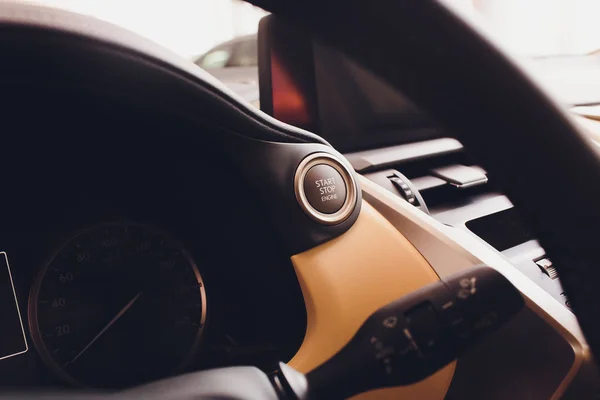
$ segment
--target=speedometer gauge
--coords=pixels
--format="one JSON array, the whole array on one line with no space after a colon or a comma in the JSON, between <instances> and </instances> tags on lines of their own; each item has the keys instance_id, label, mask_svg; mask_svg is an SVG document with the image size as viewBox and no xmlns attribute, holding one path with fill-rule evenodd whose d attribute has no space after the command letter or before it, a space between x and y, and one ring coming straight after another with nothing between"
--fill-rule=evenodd
<instances>
[{"instance_id":1,"label":"speedometer gauge","mask_svg":"<svg viewBox=\"0 0 600 400\"><path fill-rule=\"evenodd\" d=\"M43 360L62 378L76 385L91 387L121 388L167 376L184 367L192 358L198 346L206 316L206 297L201 275L188 253L177 243L166 235L152 228L133 223L107 223L82 232L63 245L37 276L30 296L29 319L34 342Z\"/></svg>"}]
</instances>

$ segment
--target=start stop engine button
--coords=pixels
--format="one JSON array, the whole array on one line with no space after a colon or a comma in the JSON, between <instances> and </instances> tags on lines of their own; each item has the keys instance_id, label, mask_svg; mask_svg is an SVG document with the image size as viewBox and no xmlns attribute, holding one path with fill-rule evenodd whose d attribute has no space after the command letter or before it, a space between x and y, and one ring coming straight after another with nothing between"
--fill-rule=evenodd
<instances>
[{"instance_id":1,"label":"start stop engine button","mask_svg":"<svg viewBox=\"0 0 600 400\"><path fill-rule=\"evenodd\" d=\"M313 219L323 224L330 225L341 223L351 215L355 208L357 200L357 189L351 169L342 161L332 154L323 152L311 154L301 161L296 171L294 186L297 200L302 209Z\"/></svg>"},{"instance_id":2,"label":"start stop engine button","mask_svg":"<svg viewBox=\"0 0 600 400\"><path fill-rule=\"evenodd\" d=\"M332 214L340 210L345 203L347 191L345 182L342 176L336 169L329 165L325 164L319 164L309 169L304 179L304 191L309 204L318 211L325 214Z\"/></svg>"}]
</instances>

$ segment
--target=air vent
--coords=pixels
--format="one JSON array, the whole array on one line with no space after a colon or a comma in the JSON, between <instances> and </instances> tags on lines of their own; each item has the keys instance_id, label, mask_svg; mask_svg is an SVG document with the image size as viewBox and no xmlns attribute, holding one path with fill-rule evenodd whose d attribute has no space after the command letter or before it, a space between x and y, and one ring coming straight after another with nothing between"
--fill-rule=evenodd
<instances>
[{"instance_id":1,"label":"air vent","mask_svg":"<svg viewBox=\"0 0 600 400\"><path fill-rule=\"evenodd\" d=\"M346 155L356 169L366 177L402 197L410 203L422 207L425 212L428 207L433 214L468 203L475 197L483 195L491 190L486 171L474 164L468 158L459 142L454 139L437 139L428 141L354 153ZM412 201L402 186L409 186L409 191L419 197ZM403 178L395 181L387 182L394 176Z\"/></svg>"}]
</instances>

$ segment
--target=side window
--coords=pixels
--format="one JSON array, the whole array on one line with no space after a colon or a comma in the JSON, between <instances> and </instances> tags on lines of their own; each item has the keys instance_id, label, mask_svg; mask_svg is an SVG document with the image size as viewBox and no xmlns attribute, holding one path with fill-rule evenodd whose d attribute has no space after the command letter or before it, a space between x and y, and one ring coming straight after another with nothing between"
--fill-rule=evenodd
<instances>
[{"instance_id":1,"label":"side window","mask_svg":"<svg viewBox=\"0 0 600 400\"><path fill-rule=\"evenodd\" d=\"M258 66L258 61L257 38L254 34L253 36L245 40L238 42L235 46L235 50L231 59L229 62L228 66L244 67L249 66Z\"/></svg>"},{"instance_id":2,"label":"side window","mask_svg":"<svg viewBox=\"0 0 600 400\"><path fill-rule=\"evenodd\" d=\"M231 57L231 53L230 49L222 48L220 49L216 49L208 53L196 62L196 64L205 69L209 69L222 68L228 65L228 63Z\"/></svg>"}]
</instances>

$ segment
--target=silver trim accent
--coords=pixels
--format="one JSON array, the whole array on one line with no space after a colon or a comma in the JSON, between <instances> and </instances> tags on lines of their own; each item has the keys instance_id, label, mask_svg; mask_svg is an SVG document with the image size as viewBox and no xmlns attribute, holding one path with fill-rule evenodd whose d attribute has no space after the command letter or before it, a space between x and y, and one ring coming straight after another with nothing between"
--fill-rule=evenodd
<instances>
[{"instance_id":1,"label":"silver trim accent","mask_svg":"<svg viewBox=\"0 0 600 400\"><path fill-rule=\"evenodd\" d=\"M450 182L447 182L451 185L457 187L455 188L464 189L469 188L480 185L485 184L488 182L488 178L484 177L479 180L463 184L458 184Z\"/></svg>"},{"instance_id":2,"label":"silver trim accent","mask_svg":"<svg viewBox=\"0 0 600 400\"><path fill-rule=\"evenodd\" d=\"M16 307L18 315L22 333L25 346L25 350L15 353L0 357L0 360L8 359L9 358L26 353L29 349L29 348L25 332L22 318L14 284L7 255L6 252L0 252L0 254L4 257L6 264L7 269Z\"/></svg>"},{"instance_id":3,"label":"silver trim accent","mask_svg":"<svg viewBox=\"0 0 600 400\"><path fill-rule=\"evenodd\" d=\"M461 189L468 188L488 183L488 179L485 173L481 171L481 169L471 167L460 164L453 164L431 170L431 173L435 176L442 179L452 186Z\"/></svg>"},{"instance_id":4,"label":"silver trim accent","mask_svg":"<svg viewBox=\"0 0 600 400\"><path fill-rule=\"evenodd\" d=\"M445 225L403 201L393 194L362 176L358 175L357 180L361 186L364 200L368 202L379 212L400 232L408 239L430 264L437 274L442 278L458 271L464 270L481 263L488 265L504 275L513 285L521 291L527 306L541 318L565 340L573 348L574 359L569 370L555 391L553 398L559 398L573 380L584 363L593 363L589 348L575 316L557 300L513 266L502 254L472 233Z\"/></svg>"},{"instance_id":5,"label":"silver trim accent","mask_svg":"<svg viewBox=\"0 0 600 400\"><path fill-rule=\"evenodd\" d=\"M294 179L294 189L297 201L303 210L314 220L326 225L334 225L342 222L348 218L355 209L357 198L357 187L351 170L338 158L331 154L323 152L317 152L309 155L303 159L297 168ZM323 213L317 210L311 205L306 196L304 189L304 180L309 170L314 166L323 164L334 168L343 178L346 189L346 198L343 205L337 212L330 214Z\"/></svg>"}]
</instances>

